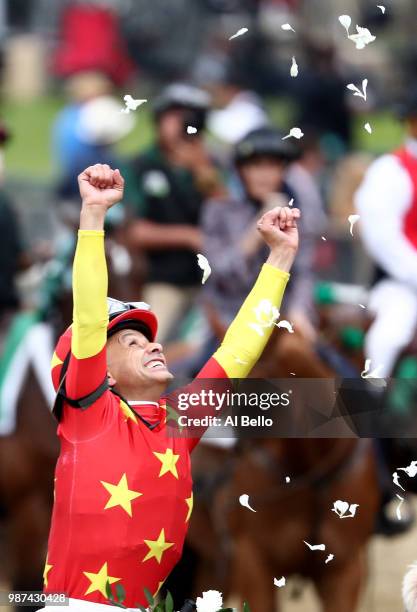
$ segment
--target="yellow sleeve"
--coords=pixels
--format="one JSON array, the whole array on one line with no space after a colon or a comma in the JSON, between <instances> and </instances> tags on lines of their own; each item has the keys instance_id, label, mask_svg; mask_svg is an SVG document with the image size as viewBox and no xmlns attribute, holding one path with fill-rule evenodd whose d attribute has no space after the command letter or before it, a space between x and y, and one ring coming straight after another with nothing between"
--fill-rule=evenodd
<instances>
[{"instance_id":1,"label":"yellow sleeve","mask_svg":"<svg viewBox=\"0 0 417 612\"><path fill-rule=\"evenodd\" d=\"M264 264L254 286L227 331L220 347L213 356L230 378L242 378L246 377L261 355L269 339L274 328L273 324L260 330L259 321L256 310L262 300L267 300L279 310L287 283L290 275L268 264Z\"/></svg>"},{"instance_id":2,"label":"yellow sleeve","mask_svg":"<svg viewBox=\"0 0 417 612\"><path fill-rule=\"evenodd\" d=\"M86 230L78 230L78 239L73 268L73 321L72 354L78 359L84 359L98 354L106 344L108 319L107 298L108 283L104 244L104 231Z\"/></svg>"}]
</instances>

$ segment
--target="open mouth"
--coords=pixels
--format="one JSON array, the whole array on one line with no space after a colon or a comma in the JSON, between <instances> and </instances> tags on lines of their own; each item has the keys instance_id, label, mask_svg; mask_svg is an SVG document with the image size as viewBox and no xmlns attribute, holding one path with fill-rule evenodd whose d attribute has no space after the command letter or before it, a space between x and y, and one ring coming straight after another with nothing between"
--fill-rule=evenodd
<instances>
[{"instance_id":1,"label":"open mouth","mask_svg":"<svg viewBox=\"0 0 417 612\"><path fill-rule=\"evenodd\" d=\"M162 369L166 369L166 365L165 365L164 361L163 361L159 359L155 359L147 363L145 366L147 369L158 370Z\"/></svg>"}]
</instances>

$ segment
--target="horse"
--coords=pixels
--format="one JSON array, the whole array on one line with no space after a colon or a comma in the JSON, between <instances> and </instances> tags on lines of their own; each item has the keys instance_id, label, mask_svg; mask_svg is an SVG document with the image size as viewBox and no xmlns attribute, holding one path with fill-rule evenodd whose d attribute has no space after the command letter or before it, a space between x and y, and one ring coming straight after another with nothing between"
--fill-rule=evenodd
<instances>
[{"instance_id":1,"label":"horse","mask_svg":"<svg viewBox=\"0 0 417 612\"><path fill-rule=\"evenodd\" d=\"M194 585L194 594L213 587L249 603L253 612L276 611L278 590L273 581L274 577L297 575L312 580L317 590L324 612L352 612L357 608L361 591L366 579L366 549L374 530L381 497L374 449L371 441L348 436L338 439L321 438L241 440L233 450L202 444L193 452L193 471L195 486L195 503L187 539L188 544L199 558ZM331 378L335 373L317 355L311 345L296 334L276 330L250 377L261 379L282 377L290 379L292 372L303 378ZM336 500L348 501L360 505L356 518L342 520L331 509ZM237 501L242 493L248 494L255 513L242 508ZM325 544L326 553L310 550L304 541L312 545ZM326 562L327 555L335 555ZM284 479L290 477L290 484Z\"/></svg>"},{"instance_id":2,"label":"horse","mask_svg":"<svg viewBox=\"0 0 417 612\"><path fill-rule=\"evenodd\" d=\"M32 367L29 366L17 404L16 428L8 435L0 436L0 507L2 511L3 530L7 538L3 545L5 551L1 558L7 560L2 568L3 578L13 590L29 590L40 591L43 587L43 573L53 496L55 466L59 451L59 441L56 435L56 424L47 401ZM106 240L106 251L108 263L109 294L123 300L136 299L140 289L140 272L124 246L123 231ZM72 320L72 299L70 290L58 285L54 299L53 315L48 311L48 323L54 322L54 336L58 337ZM72 261L72 251L67 259L68 267ZM63 270L59 272L61 282L65 274ZM37 610L37 606L27 608L29 612Z\"/></svg>"}]
</instances>

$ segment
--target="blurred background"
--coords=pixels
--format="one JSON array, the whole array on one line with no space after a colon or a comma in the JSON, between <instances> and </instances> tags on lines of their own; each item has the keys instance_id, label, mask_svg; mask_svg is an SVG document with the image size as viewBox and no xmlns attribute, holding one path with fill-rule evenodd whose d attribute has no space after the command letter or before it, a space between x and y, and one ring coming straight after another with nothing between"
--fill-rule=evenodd
<instances>
[{"instance_id":1,"label":"blurred background","mask_svg":"<svg viewBox=\"0 0 417 612\"><path fill-rule=\"evenodd\" d=\"M415 406L417 369L415 330L417 322L416 248L417 168L417 45L416 41L417 5L411 0L388 0L378 7L372 0L63 0L0 0L0 511L5 554L0 556L0 579L19 588L41 588L39 566L44 559L57 445L47 407L54 399L49 380L49 361L56 337L71 321L71 267L79 207L76 176L87 165L104 162L120 168L126 180L125 200L110 217L107 231L111 296L121 299L149 301L161 321L160 338L176 376L193 376L216 347L253 282L266 254L255 233L256 218L272 206L292 202L302 210L301 248L283 311L296 332L268 349L258 377L361 377L368 357L383 376L409 381L390 385L385 404L402 418ZM360 539L360 551L368 553L370 574L361 610L384 612L401 609L400 584L406 565L417 557L411 496L402 526L389 507L399 490L391 488L392 449L378 443L375 521ZM296 584L291 593L302 592L294 601L284 592L284 611L319 610L315 596ZM356 23L377 38L361 49L347 36L356 33ZM203 287L196 254L205 254L213 272ZM405 224L382 223L388 210ZM348 34L338 16L350 15L351 25ZM304 136L283 139L296 126ZM23 407L29 401L36 416L28 416ZM406 448L404 461L413 459L414 448ZM247 31L231 39L243 27Z\"/></svg>"}]
</instances>

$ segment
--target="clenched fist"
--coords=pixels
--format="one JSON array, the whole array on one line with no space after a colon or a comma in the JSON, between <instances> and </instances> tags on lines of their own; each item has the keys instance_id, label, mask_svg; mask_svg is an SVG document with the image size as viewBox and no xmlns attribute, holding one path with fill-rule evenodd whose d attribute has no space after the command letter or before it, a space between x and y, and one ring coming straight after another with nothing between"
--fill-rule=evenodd
<instances>
[{"instance_id":1,"label":"clenched fist","mask_svg":"<svg viewBox=\"0 0 417 612\"><path fill-rule=\"evenodd\" d=\"M271 253L268 262L286 271L290 269L296 254L298 247L298 231L296 222L300 217L301 214L299 208L279 207L275 207L263 215L259 220L257 224L257 228L266 244L270 247Z\"/></svg>"},{"instance_id":2,"label":"clenched fist","mask_svg":"<svg viewBox=\"0 0 417 612\"><path fill-rule=\"evenodd\" d=\"M78 176L78 180L81 198L82 198L83 208L98 207L102 207L106 211L123 199L124 180L118 169L114 170L105 164L97 164L88 168Z\"/></svg>"}]
</instances>

